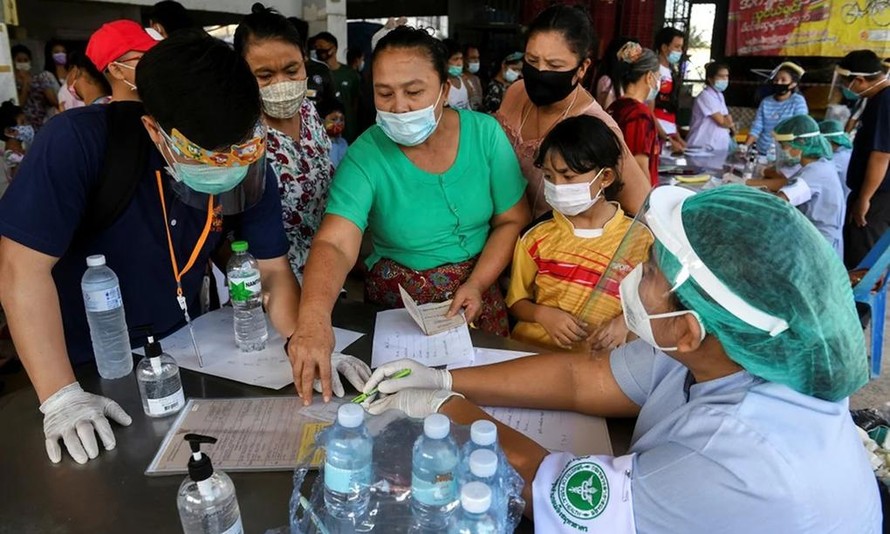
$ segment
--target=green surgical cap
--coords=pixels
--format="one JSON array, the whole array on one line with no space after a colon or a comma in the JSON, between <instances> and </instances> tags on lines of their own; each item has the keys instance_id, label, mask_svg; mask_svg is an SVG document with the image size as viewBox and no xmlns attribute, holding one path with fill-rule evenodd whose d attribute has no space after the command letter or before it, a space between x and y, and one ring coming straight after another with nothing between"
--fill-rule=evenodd
<instances>
[{"instance_id":1,"label":"green surgical cap","mask_svg":"<svg viewBox=\"0 0 890 534\"><path fill-rule=\"evenodd\" d=\"M692 277L676 288L676 295L687 308L698 313L707 331L718 339L729 357L752 374L772 382L783 384L801 393L830 401L836 401L847 397L867 382L868 374L864 337L855 307L849 279L834 250L800 211L776 197L749 187L732 185L705 191L688 198L682 205L682 224L690 244L704 265L735 294L750 305L766 313L787 321L789 328L775 336L745 323L706 294ZM655 260L673 286L681 270L681 263L659 240L654 243Z\"/></svg>"},{"instance_id":2,"label":"green surgical cap","mask_svg":"<svg viewBox=\"0 0 890 534\"><path fill-rule=\"evenodd\" d=\"M808 115L798 115L781 121L775 128L776 141L789 143L794 148L802 151L802 156L815 159L823 158L832 159L833 151L828 141L821 134L818 123ZM782 135L793 135L794 139L787 141L782 140Z\"/></svg>"},{"instance_id":3,"label":"green surgical cap","mask_svg":"<svg viewBox=\"0 0 890 534\"><path fill-rule=\"evenodd\" d=\"M823 135L829 142L848 148L852 148L852 143L841 122L836 120L826 120L819 123L819 128Z\"/></svg>"}]
</instances>

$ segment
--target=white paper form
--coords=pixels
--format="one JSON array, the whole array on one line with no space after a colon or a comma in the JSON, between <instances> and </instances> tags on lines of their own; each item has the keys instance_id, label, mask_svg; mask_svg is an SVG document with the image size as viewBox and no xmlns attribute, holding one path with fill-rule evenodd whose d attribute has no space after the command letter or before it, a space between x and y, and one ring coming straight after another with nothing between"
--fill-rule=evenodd
<instances>
[{"instance_id":1,"label":"white paper form","mask_svg":"<svg viewBox=\"0 0 890 534\"><path fill-rule=\"evenodd\" d=\"M535 354L528 352L497 349L480 348L476 347L474 350L474 360L471 362L458 362L448 365L447 369L452 370L467 367L478 367L508 361Z\"/></svg>"},{"instance_id":2,"label":"white paper form","mask_svg":"<svg viewBox=\"0 0 890 534\"><path fill-rule=\"evenodd\" d=\"M589 416L571 412L518 408L482 407L488 414L503 423L528 437L552 452L569 452L580 456L594 454L613 455L607 424L604 418Z\"/></svg>"},{"instance_id":3,"label":"white paper form","mask_svg":"<svg viewBox=\"0 0 890 534\"><path fill-rule=\"evenodd\" d=\"M435 335L427 336L419 329L406 309L401 308L378 312L376 319L372 350L372 360L371 367L375 368L389 362L404 358L410 358L428 366L440 366L458 362L472 362L474 353L467 324L464 322L456 327Z\"/></svg>"},{"instance_id":4,"label":"white paper form","mask_svg":"<svg viewBox=\"0 0 890 534\"><path fill-rule=\"evenodd\" d=\"M241 353L235 342L233 325L234 311L232 307L224 307L199 317L192 322L197 340L204 359L204 367L199 366L191 341L187 326L161 340L162 349L174 358L180 367L191 370L248 384L278 390L293 382L292 368L283 347L285 341L269 324L269 336L264 350L250 353ZM335 351L339 352L364 335L364 334L334 327ZM134 351L143 355L143 349Z\"/></svg>"},{"instance_id":5,"label":"white paper form","mask_svg":"<svg viewBox=\"0 0 890 534\"><path fill-rule=\"evenodd\" d=\"M406 309L410 315L425 334L430 335L434 335L457 327L467 322L462 314L458 314L451 318L446 318L446 315L450 308L452 300L438 303L430 303L418 305L401 285L399 285L400 294Z\"/></svg>"},{"instance_id":6,"label":"white paper form","mask_svg":"<svg viewBox=\"0 0 890 534\"><path fill-rule=\"evenodd\" d=\"M217 437L218 443L202 445L202 450L211 457L215 468L231 471L269 471L292 470L313 446L315 434L330 423L307 417L299 397L272 397L223 399L190 399L162 442L156 455L146 470L146 475L162 475L184 473L191 454L189 444L182 439L189 432Z\"/></svg>"}]
</instances>

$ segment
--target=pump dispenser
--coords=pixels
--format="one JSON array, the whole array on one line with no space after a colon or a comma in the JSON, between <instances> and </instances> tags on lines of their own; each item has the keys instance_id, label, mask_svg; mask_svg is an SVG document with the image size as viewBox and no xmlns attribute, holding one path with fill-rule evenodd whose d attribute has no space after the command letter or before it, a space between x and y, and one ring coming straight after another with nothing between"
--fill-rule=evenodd
<instances>
[{"instance_id":1,"label":"pump dispenser","mask_svg":"<svg viewBox=\"0 0 890 534\"><path fill-rule=\"evenodd\" d=\"M228 475L221 471L214 471L210 457L201 451L201 444L213 444L217 442L216 438L195 434L188 434L183 437L189 443L193 455L188 463L188 476L180 486L177 501L182 527L185 534L243 534L243 529L234 484Z\"/></svg>"},{"instance_id":2,"label":"pump dispenser","mask_svg":"<svg viewBox=\"0 0 890 534\"><path fill-rule=\"evenodd\" d=\"M169 355L163 352L160 344L149 331L145 348L145 357L137 364L136 371L137 382L142 400L144 412L151 417L165 417L179 412L185 406L185 399L180 376L179 368L175 360Z\"/></svg>"}]
</instances>

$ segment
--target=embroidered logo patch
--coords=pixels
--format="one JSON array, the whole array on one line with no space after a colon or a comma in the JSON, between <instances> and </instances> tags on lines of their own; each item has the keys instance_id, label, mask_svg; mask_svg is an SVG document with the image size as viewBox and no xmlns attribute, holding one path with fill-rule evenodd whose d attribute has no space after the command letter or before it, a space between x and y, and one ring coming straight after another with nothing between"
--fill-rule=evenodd
<instances>
[{"instance_id":1,"label":"embroidered logo patch","mask_svg":"<svg viewBox=\"0 0 890 534\"><path fill-rule=\"evenodd\" d=\"M606 509L609 499L609 489L608 480L602 468L596 463L588 461L575 463L565 470L553 486L551 493L551 501L555 508L563 510L572 517L582 520L589 520L597 517Z\"/></svg>"}]
</instances>

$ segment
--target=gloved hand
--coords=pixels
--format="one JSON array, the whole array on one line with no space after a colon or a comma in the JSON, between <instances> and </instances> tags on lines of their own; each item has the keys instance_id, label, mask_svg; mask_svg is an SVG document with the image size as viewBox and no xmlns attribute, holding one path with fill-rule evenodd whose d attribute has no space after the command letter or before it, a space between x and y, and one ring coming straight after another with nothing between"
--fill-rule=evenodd
<instances>
[{"instance_id":1,"label":"gloved hand","mask_svg":"<svg viewBox=\"0 0 890 534\"><path fill-rule=\"evenodd\" d=\"M132 419L119 404L110 399L83 391L79 383L75 382L62 388L45 401L39 408L44 415L44 431L46 439L46 450L51 462L56 463L61 462L61 450L58 440L62 439L69 453L77 463L82 464L98 456L98 448L95 433L97 432L106 450L113 450L116 444L115 438L108 419L109 417L123 426L131 425Z\"/></svg>"},{"instance_id":2,"label":"gloved hand","mask_svg":"<svg viewBox=\"0 0 890 534\"><path fill-rule=\"evenodd\" d=\"M377 386L381 394L391 394L408 388L452 390L452 378L449 371L430 368L410 359L401 359L383 365L377 368L364 385L362 392L368 393ZM389 380L388 378L404 369L410 369L412 374L403 378Z\"/></svg>"},{"instance_id":3,"label":"gloved hand","mask_svg":"<svg viewBox=\"0 0 890 534\"><path fill-rule=\"evenodd\" d=\"M366 383L371 375L371 369L362 361L352 356L335 352L331 354L332 384L332 391L336 396L341 398L345 396L345 391L339 376L341 373L351 385L358 390ZM321 382L317 379L313 382L313 386L316 392L321 393L322 389Z\"/></svg>"},{"instance_id":4,"label":"gloved hand","mask_svg":"<svg viewBox=\"0 0 890 534\"><path fill-rule=\"evenodd\" d=\"M372 415L378 415L390 409L400 410L410 417L423 418L438 411L445 402L452 397L466 398L462 395L448 390L420 389L405 389L375 401L367 400L361 405Z\"/></svg>"}]
</instances>

